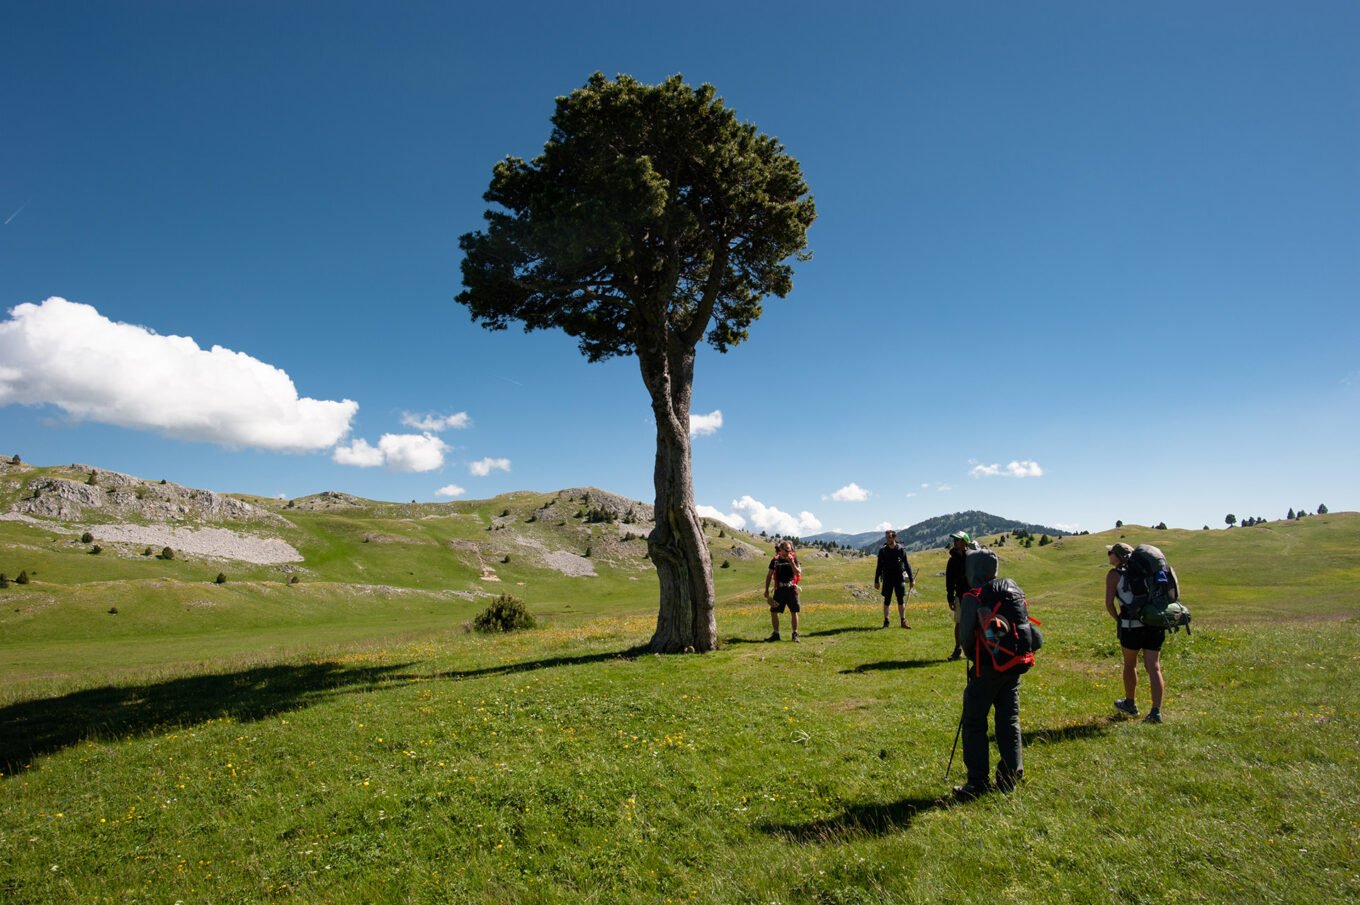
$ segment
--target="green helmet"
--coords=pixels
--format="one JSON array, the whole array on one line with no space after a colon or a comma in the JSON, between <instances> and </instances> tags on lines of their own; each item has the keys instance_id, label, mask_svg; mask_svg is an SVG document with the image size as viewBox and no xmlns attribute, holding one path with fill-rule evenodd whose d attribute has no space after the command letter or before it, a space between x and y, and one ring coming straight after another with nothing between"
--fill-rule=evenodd
<instances>
[{"instance_id":1,"label":"green helmet","mask_svg":"<svg viewBox=\"0 0 1360 905\"><path fill-rule=\"evenodd\" d=\"M950 540L961 540L967 543L971 543L971 537L967 532L961 530L953 532L949 536Z\"/></svg>"}]
</instances>

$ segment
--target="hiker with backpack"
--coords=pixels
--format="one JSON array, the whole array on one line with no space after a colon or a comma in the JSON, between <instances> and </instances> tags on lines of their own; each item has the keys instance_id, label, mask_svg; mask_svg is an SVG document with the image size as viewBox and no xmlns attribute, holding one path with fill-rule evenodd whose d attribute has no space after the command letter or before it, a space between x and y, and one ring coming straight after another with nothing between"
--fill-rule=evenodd
<instances>
[{"instance_id":1,"label":"hiker with backpack","mask_svg":"<svg viewBox=\"0 0 1360 905\"><path fill-rule=\"evenodd\" d=\"M967 550L976 548L967 532L959 530L949 534L950 544L945 572L946 596L954 626L955 646L947 661L958 661L963 654L958 638L958 605L963 595L969 588L966 581L964 561Z\"/></svg>"},{"instance_id":2,"label":"hiker with backpack","mask_svg":"<svg viewBox=\"0 0 1360 905\"><path fill-rule=\"evenodd\" d=\"M784 540L777 544L774 558L770 562L765 581L765 597L769 605L772 623L772 634L765 641L770 642L780 641L780 624L779 615L787 608L789 612L793 642L799 642L799 620L800 608L798 583L801 578L801 567L794 552L792 542ZM771 590L772 582L775 586L772 597Z\"/></svg>"},{"instance_id":3,"label":"hiker with backpack","mask_svg":"<svg viewBox=\"0 0 1360 905\"><path fill-rule=\"evenodd\" d=\"M901 629L911 629L905 615L905 598L914 586L914 574L904 548L898 544L896 532L890 529L885 532L885 544L878 550L874 584L875 589L882 588L883 600L883 628L888 628L891 597L896 594Z\"/></svg>"},{"instance_id":4,"label":"hiker with backpack","mask_svg":"<svg viewBox=\"0 0 1360 905\"><path fill-rule=\"evenodd\" d=\"M1114 702L1115 709L1133 718L1140 714L1135 699L1137 683L1137 663L1141 651L1150 689L1151 707L1143 722L1158 724L1162 722L1161 708L1165 691L1165 681L1161 670L1160 655L1169 627L1147 621L1170 622L1170 628L1189 624L1189 613L1178 603L1179 591L1177 578L1159 549L1150 545L1141 545L1136 549L1122 542L1106 547L1110 568L1106 576L1105 607L1117 626L1117 633L1123 656L1122 673L1124 696Z\"/></svg>"},{"instance_id":5,"label":"hiker with backpack","mask_svg":"<svg viewBox=\"0 0 1360 905\"><path fill-rule=\"evenodd\" d=\"M1019 689L1021 676L1032 664L1043 639L1029 617L1024 591L1011 579L997 579L998 558L992 550L976 549L964 554L966 582L971 588L962 595L958 608L958 633L961 646L970 661L960 726L967 783L954 789L956 799L970 800L995 789L1009 793L1020 783L1023 775L1022 739L1019 712ZM993 710L999 758L994 785L989 770L987 713Z\"/></svg>"}]
</instances>

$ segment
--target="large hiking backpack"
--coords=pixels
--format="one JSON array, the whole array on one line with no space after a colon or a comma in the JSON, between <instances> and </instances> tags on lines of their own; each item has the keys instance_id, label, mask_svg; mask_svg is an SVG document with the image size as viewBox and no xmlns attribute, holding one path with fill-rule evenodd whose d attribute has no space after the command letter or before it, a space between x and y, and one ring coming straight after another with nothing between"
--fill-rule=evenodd
<instances>
[{"instance_id":1,"label":"large hiking backpack","mask_svg":"<svg viewBox=\"0 0 1360 905\"><path fill-rule=\"evenodd\" d=\"M965 551L964 568L965 578L968 588L976 589L997 575L999 559L996 553L989 549L975 548Z\"/></svg>"},{"instance_id":2,"label":"large hiking backpack","mask_svg":"<svg viewBox=\"0 0 1360 905\"><path fill-rule=\"evenodd\" d=\"M1176 631L1183 626L1190 632L1191 613L1179 600L1180 585L1175 572L1160 549L1150 544L1140 544L1129 556L1125 565L1125 577L1133 598L1130 608L1135 617L1146 626Z\"/></svg>"},{"instance_id":3,"label":"large hiking backpack","mask_svg":"<svg viewBox=\"0 0 1360 905\"><path fill-rule=\"evenodd\" d=\"M983 675L984 661L995 672L1020 674L1028 670L1034 661L1034 653L1042 644L1042 638L1034 627L1037 622L1029 617L1026 598L1018 585L1010 579L994 579L966 593L976 598L978 625L974 629L975 644L974 665L975 675Z\"/></svg>"},{"instance_id":4,"label":"large hiking backpack","mask_svg":"<svg viewBox=\"0 0 1360 905\"><path fill-rule=\"evenodd\" d=\"M796 581L797 573L792 560L783 558L776 557L774 564L775 576L777 583L781 586L793 585Z\"/></svg>"}]
</instances>

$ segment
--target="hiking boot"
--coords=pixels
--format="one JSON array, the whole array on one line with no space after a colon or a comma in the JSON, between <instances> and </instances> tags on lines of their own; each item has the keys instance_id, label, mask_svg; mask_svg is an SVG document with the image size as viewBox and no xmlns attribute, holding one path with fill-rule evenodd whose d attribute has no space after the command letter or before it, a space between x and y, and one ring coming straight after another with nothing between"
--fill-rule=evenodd
<instances>
[{"instance_id":1,"label":"hiking boot","mask_svg":"<svg viewBox=\"0 0 1360 905\"><path fill-rule=\"evenodd\" d=\"M886 616L883 621L882 628L888 628L890 623L889 620Z\"/></svg>"},{"instance_id":2,"label":"hiking boot","mask_svg":"<svg viewBox=\"0 0 1360 905\"><path fill-rule=\"evenodd\" d=\"M998 765L996 772L995 781L996 788L1003 793L1008 794L1011 792L1019 785L1023 778L1023 769L1013 772L1003 765Z\"/></svg>"},{"instance_id":3,"label":"hiking boot","mask_svg":"<svg viewBox=\"0 0 1360 905\"><path fill-rule=\"evenodd\" d=\"M776 642L780 640L780 632L773 632L770 636L765 639L766 642Z\"/></svg>"},{"instance_id":4,"label":"hiking boot","mask_svg":"<svg viewBox=\"0 0 1360 905\"><path fill-rule=\"evenodd\" d=\"M900 625L901 628L906 629L910 629L911 627L907 621L903 620Z\"/></svg>"},{"instance_id":5,"label":"hiking boot","mask_svg":"<svg viewBox=\"0 0 1360 905\"><path fill-rule=\"evenodd\" d=\"M1152 708L1142 722L1154 724L1160 724L1163 722L1162 717L1158 708Z\"/></svg>"},{"instance_id":6,"label":"hiking boot","mask_svg":"<svg viewBox=\"0 0 1360 905\"><path fill-rule=\"evenodd\" d=\"M989 783L985 782L979 783L968 782L963 785L954 787L953 792L955 799L961 802L971 801L994 790Z\"/></svg>"},{"instance_id":7,"label":"hiking boot","mask_svg":"<svg viewBox=\"0 0 1360 905\"><path fill-rule=\"evenodd\" d=\"M796 643L800 643L800 636L798 631L794 631L791 638L792 642Z\"/></svg>"},{"instance_id":8,"label":"hiking boot","mask_svg":"<svg viewBox=\"0 0 1360 905\"><path fill-rule=\"evenodd\" d=\"M961 649L956 648L946 659L951 662L960 660L962 658L962 654Z\"/></svg>"},{"instance_id":9,"label":"hiking boot","mask_svg":"<svg viewBox=\"0 0 1360 905\"><path fill-rule=\"evenodd\" d=\"M1113 705L1115 709L1129 716L1137 716L1139 711L1136 705L1132 700L1126 698L1122 698L1115 701Z\"/></svg>"}]
</instances>

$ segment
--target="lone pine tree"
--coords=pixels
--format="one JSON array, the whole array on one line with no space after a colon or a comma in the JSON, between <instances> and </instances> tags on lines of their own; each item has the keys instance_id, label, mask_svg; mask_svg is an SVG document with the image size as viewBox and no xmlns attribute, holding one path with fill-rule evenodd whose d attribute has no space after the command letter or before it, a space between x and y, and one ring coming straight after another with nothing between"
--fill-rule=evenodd
<instances>
[{"instance_id":1,"label":"lone pine tree","mask_svg":"<svg viewBox=\"0 0 1360 905\"><path fill-rule=\"evenodd\" d=\"M577 339L582 354L591 362L627 355L635 356L651 400L657 438L654 468L655 527L648 536L648 553L657 570L660 594L657 626L649 647L655 652L708 651L717 645L712 566L693 496L689 427L696 347L703 340L721 353L745 340L766 296L785 297L792 287L792 259L807 259L806 234L816 211L798 163L775 139L738 120L709 84L691 88L677 75L650 86L623 74L612 80L597 72L578 90L557 99L552 132L540 155L530 162L510 156L493 166L484 229L461 236L463 291L456 297L486 329L500 330L517 320L526 331L556 328Z\"/></svg>"}]
</instances>

